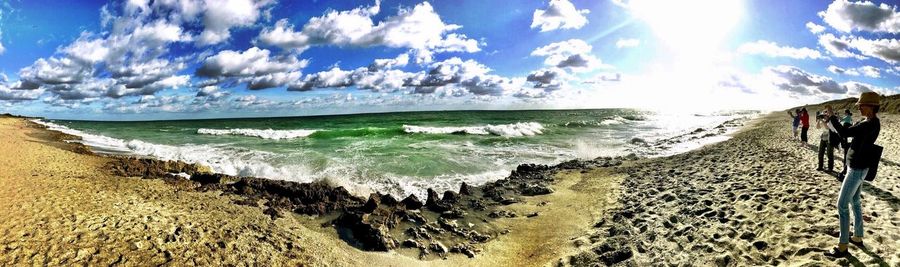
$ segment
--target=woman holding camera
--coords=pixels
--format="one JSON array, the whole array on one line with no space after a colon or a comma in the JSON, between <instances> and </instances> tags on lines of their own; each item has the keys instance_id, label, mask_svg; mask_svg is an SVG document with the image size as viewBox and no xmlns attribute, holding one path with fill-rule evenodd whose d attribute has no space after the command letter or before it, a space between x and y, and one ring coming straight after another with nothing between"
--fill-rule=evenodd
<instances>
[{"instance_id":1,"label":"woman holding camera","mask_svg":"<svg viewBox=\"0 0 900 267\"><path fill-rule=\"evenodd\" d=\"M857 107L864 119L849 127L844 127L834 115L830 118L828 127L843 137L853 137L845 159L849 169L842 183L837 203L839 217L840 233L838 246L824 254L830 257L843 257L849 255L848 248L848 243L852 243L858 246L863 246L862 239L864 233L861 203L861 186L873 161L877 160L873 154L874 144L880 132L880 121L877 115L880 108L880 96L873 92L865 92L860 97L857 103ZM849 235L849 212L848 205L852 206L854 217L854 236Z\"/></svg>"}]
</instances>

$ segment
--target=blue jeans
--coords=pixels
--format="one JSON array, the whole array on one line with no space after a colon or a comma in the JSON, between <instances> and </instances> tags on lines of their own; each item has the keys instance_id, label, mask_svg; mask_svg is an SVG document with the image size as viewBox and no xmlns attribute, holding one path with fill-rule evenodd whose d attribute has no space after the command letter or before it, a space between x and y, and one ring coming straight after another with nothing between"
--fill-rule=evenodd
<instances>
[{"instance_id":1,"label":"blue jeans","mask_svg":"<svg viewBox=\"0 0 900 267\"><path fill-rule=\"evenodd\" d=\"M863 237L863 223L860 193L861 195L861 187L869 168L861 169L849 168L842 185L839 197L837 202L840 225L840 243L845 244L849 243L849 215L848 204L852 206L854 215L854 235L859 238Z\"/></svg>"}]
</instances>

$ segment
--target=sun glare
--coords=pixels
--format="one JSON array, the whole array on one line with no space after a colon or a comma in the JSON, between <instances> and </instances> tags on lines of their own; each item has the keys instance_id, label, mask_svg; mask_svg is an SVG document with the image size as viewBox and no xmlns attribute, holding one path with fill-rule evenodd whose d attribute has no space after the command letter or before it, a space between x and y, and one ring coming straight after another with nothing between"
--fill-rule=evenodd
<instances>
[{"instance_id":1,"label":"sun glare","mask_svg":"<svg viewBox=\"0 0 900 267\"><path fill-rule=\"evenodd\" d=\"M629 5L637 17L648 24L663 44L679 52L706 52L719 46L722 42L732 31L743 15L743 4L741 0L698 0L674 1L634 0Z\"/></svg>"}]
</instances>

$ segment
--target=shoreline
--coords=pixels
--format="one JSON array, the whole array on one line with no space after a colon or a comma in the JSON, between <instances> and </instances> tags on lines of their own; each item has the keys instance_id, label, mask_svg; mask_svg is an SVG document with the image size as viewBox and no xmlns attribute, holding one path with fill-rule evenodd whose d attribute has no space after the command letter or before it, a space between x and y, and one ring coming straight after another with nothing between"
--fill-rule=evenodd
<instances>
[{"instance_id":1,"label":"shoreline","mask_svg":"<svg viewBox=\"0 0 900 267\"><path fill-rule=\"evenodd\" d=\"M364 252L338 237L338 228L315 228L324 217L302 215L268 210L234 204L246 200L236 195L186 189L177 183L167 183L158 179L134 179L109 176L100 180L112 184L138 184L158 192L175 190L176 194L201 195L217 200L221 208L242 210L242 216L258 218L253 225L290 224L289 230L273 230L267 234L317 236L328 252L311 257L309 244L292 243L290 251L303 250L292 257L274 257L271 262L289 262L291 258L307 264L346 264L367 262L376 265L455 265L479 265L610 264L666 262L700 263L726 265L738 263L771 264L782 263L795 264L836 263L819 257L817 247L826 248L837 238L828 236L838 222L826 213L834 206L823 199L815 199L818 214L811 215L823 222L813 224L813 232L802 231L803 225L776 219L772 215L779 212L794 216L807 215L803 209L813 201L812 196L803 196L804 202L757 210L763 217L753 215L758 206L738 206L730 212L714 201L707 206L705 200L730 199L724 189L707 192L702 188L718 183L743 184L744 188L731 188L736 202L781 201L791 204L791 195L803 189L819 192L826 197L836 193L831 184L818 184L803 178L793 192L769 190L763 194L754 191L753 183L770 181L759 178L763 173L772 174L777 165L758 151L750 156L730 148L734 146L751 151L760 148L793 155L807 155L815 152L799 146L776 149L784 140L774 138L765 128L787 125L787 120L774 113L759 117L744 125L728 140L672 156L626 161L620 166L604 167L573 165L530 182L546 181L553 193L520 197L523 201L506 205L496 205L495 211L515 212L514 219L501 216L474 228L509 230L506 234L489 235L490 239L473 248L482 251L470 259L461 251L425 261L416 260L416 249L398 248L391 252ZM900 187L896 181L895 166L883 164L882 177L864 191L864 210L875 209L880 217L870 218L867 228L881 231L871 234L871 256L859 255L857 263L900 262L894 244L899 245L900 221L896 211L900 204ZM378 202L369 214L399 214L401 206L379 196L369 198ZM797 230L797 236L779 229L773 234L762 225L747 225L751 217L758 221L787 225L780 228ZM810 170L794 170L789 168L780 175L818 176ZM710 221L668 216L668 212L685 212L699 218L714 218ZM771 240L779 237L807 244L801 248ZM21 247L10 250L8 235L0 240L0 250L19 252ZM436 196L420 202L440 205L446 198ZM896 139L893 128L882 132L892 144ZM745 170L733 166L753 165L755 161L764 168L758 171L750 166ZM705 170L704 164L721 168L721 173ZM162 252L161 257L173 261L182 259ZM784 131L778 138L789 139L789 128ZM688 227L694 224L712 227L712 233L698 226ZM702 202L709 210L691 208ZM60 256L48 250L44 258ZM6 257L0 257L0 262L15 262ZM884 158L891 159L895 154L887 152ZM894 121L897 117L889 116L884 121ZM270 200L256 200L266 206ZM669 255L676 248L683 253ZM111 235L118 232L114 229L106 229ZM697 246L701 239L708 247ZM79 156L92 158L96 163L98 156ZM372 221L355 221L370 225ZM874 198L876 204L865 203ZM557 229L553 231L541 231L537 229ZM53 144L41 144L58 149ZM42 179L57 179L38 175ZM694 245L685 248L678 244Z\"/></svg>"}]
</instances>

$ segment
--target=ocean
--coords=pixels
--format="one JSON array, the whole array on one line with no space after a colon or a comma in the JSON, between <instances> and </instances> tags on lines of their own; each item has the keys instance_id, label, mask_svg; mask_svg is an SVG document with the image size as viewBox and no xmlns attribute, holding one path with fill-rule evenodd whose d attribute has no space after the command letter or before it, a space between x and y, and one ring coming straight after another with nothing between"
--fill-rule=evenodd
<instances>
[{"instance_id":1,"label":"ocean","mask_svg":"<svg viewBox=\"0 0 900 267\"><path fill-rule=\"evenodd\" d=\"M120 122L57 120L37 120L50 128L81 137L83 142L98 153L146 156L167 160L178 160L206 165L219 173L303 182L323 180L361 195L376 191L402 196L413 193L423 198L428 187L439 191L456 190L461 182L477 185L503 178L520 163L552 164L576 158L591 159L602 156L620 156L630 154L652 157L679 153L728 138L724 133L733 131L736 126L715 128L726 122L744 121L760 113L751 111L698 114L675 114L626 109L599 109L591 110L467 111L439 111L296 117ZM667 139L666 145L647 145Z\"/></svg>"}]
</instances>

